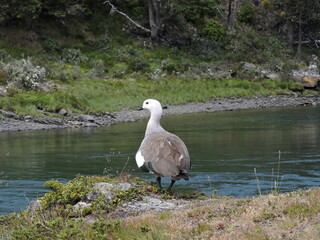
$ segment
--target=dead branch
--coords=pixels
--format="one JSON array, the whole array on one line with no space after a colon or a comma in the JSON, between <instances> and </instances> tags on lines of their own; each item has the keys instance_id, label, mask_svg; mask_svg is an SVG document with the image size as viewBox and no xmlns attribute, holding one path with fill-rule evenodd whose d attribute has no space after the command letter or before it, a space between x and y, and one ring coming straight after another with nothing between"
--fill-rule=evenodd
<instances>
[{"instance_id":1,"label":"dead branch","mask_svg":"<svg viewBox=\"0 0 320 240\"><path fill-rule=\"evenodd\" d=\"M118 13L126 18L137 27L145 31L150 33L151 31L148 29L142 26L131 18L126 14L124 12L120 11L108 0L109 1L105 1L104 4L110 4L108 5L112 8L111 9L110 13L113 14L111 13L116 12Z\"/></svg>"}]
</instances>

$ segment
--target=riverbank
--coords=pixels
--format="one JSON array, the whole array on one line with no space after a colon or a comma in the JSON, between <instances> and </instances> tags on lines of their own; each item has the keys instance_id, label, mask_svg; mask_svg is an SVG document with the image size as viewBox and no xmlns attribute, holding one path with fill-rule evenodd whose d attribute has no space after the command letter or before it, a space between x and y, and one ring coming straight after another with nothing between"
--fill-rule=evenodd
<instances>
[{"instance_id":1,"label":"riverbank","mask_svg":"<svg viewBox=\"0 0 320 240\"><path fill-rule=\"evenodd\" d=\"M31 130L37 130L58 129L69 128L92 127L107 126L120 123L137 121L149 117L148 113L144 111L130 110L121 111L109 113L110 112L104 112L98 115L86 115L66 114L60 118L51 118L47 117L43 118L33 118L29 116L18 117L16 113L0 110L0 112L5 118L0 121L0 132L24 131ZM192 113L241 110L248 109L257 109L274 107L305 106L313 106L320 105L320 94L307 96L299 95L255 96L257 97L238 98L230 97L213 99L203 103L190 103L183 105L168 105L168 109L164 111L164 115L174 115ZM142 104L144 99L140 99Z\"/></svg>"},{"instance_id":2,"label":"riverbank","mask_svg":"<svg viewBox=\"0 0 320 240\"><path fill-rule=\"evenodd\" d=\"M214 195L208 196L195 193L172 193L160 191L154 184L142 181L138 178L133 179L128 175L123 175L117 178L101 177L94 176L90 177L78 176L66 184L62 184L54 180L48 182L44 185L52 190L31 204L28 210L7 216L0 217L0 239L145 239L231 239L235 238L242 239L318 239L320 232L319 224L320 202L320 188L306 190L283 194L273 193L263 196L248 198L218 197Z\"/></svg>"}]
</instances>

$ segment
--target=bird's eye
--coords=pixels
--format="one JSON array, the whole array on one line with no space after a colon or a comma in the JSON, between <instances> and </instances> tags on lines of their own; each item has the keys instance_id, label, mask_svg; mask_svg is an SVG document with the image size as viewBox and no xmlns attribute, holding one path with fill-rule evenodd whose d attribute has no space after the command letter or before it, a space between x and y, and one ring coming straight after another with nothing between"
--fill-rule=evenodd
<instances>
[{"instance_id":1,"label":"bird's eye","mask_svg":"<svg viewBox=\"0 0 320 240\"><path fill-rule=\"evenodd\" d=\"M146 102L146 104L149 104L149 102Z\"/></svg>"}]
</instances>

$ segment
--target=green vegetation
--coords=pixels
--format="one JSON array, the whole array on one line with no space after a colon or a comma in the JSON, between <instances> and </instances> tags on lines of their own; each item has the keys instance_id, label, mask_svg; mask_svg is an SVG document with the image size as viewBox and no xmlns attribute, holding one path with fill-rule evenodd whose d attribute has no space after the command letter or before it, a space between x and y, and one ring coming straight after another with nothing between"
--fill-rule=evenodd
<instances>
[{"instance_id":1,"label":"green vegetation","mask_svg":"<svg viewBox=\"0 0 320 240\"><path fill-rule=\"evenodd\" d=\"M28 114L36 116L40 114L38 110L42 110L47 112L56 113L63 108L76 112L96 113L104 111L115 111L125 109L131 109L141 105L141 100L151 96L157 99L161 99L163 103L178 104L184 104L190 102L203 102L211 98L216 98L232 96L235 97L244 97L256 95L289 94L292 89L302 89L301 85L291 82L277 82L269 80L264 80L253 82L246 80L239 81L234 79L224 80L210 80L184 81L175 77L171 77L166 80L156 81L138 81L134 82L117 80L111 81L92 80L88 82L84 80L75 82L65 85L65 89L60 90L56 90L50 93L38 92L39 91L25 92L26 91L17 92L12 96L4 98L0 98L0 108L18 112L21 114Z\"/></svg>"},{"instance_id":2,"label":"green vegetation","mask_svg":"<svg viewBox=\"0 0 320 240\"><path fill-rule=\"evenodd\" d=\"M29 210L6 216L0 217L0 239L115 239L228 239L236 237L242 239L277 239L281 236L290 239L316 239L320 233L319 225L317 220L320 209L320 204L318 200L320 196L320 189L314 189L284 194L271 194L250 199L240 199L210 196L205 196L193 193L185 193L175 194L169 193L161 194L156 187L138 178L132 179L126 175L119 178L101 177L94 176L90 177L79 176L64 185L54 180L48 182L44 185L52 190L40 198L42 208L35 210ZM189 203L188 207L178 210L165 210L159 213L152 212L142 213L136 212L129 214L120 207L124 203L141 200L141 197L146 195L167 201L179 201L184 198L184 204ZM131 183L134 187L128 190L121 190L113 189L114 198L110 201L109 206L105 201L105 194L101 195L91 202L91 205L77 210L72 206L86 199L85 195L93 190L94 183ZM205 198L205 204L200 201Z\"/></svg>"},{"instance_id":3,"label":"green vegetation","mask_svg":"<svg viewBox=\"0 0 320 240\"><path fill-rule=\"evenodd\" d=\"M301 29L314 40L318 38L317 31L309 25L318 23L317 12L319 4L313 1L309 6L295 5L295 1L263 1L261 7L250 0L243 1L234 9L237 4L216 0L186 1L162 1L158 8L152 5L157 16L150 17L148 5L154 0L142 1L110 1L119 11L128 15L139 27L111 8L110 4L85 0L79 2L39 0L22 2L5 1L0 7L0 88L0 109L15 111L20 115L43 116L44 113L53 116L62 108L78 113L98 113L102 111L114 111L137 107L144 98L152 97L171 104L182 104L193 101L205 101L212 98L233 96L237 97L273 94L289 94L293 91L304 92L303 87L292 80L292 70L306 69L310 61L310 53L317 54L318 50L311 44L299 48L301 59L296 59L296 49L292 41L297 39L297 34ZM290 29L291 42L283 38L283 29ZM251 69L244 68L245 63L254 64ZM275 80L268 77L267 71L276 76ZM300 30L296 28L296 23L302 24ZM152 23L163 23L156 28ZM298 15L300 9L304 16Z\"/></svg>"}]
</instances>

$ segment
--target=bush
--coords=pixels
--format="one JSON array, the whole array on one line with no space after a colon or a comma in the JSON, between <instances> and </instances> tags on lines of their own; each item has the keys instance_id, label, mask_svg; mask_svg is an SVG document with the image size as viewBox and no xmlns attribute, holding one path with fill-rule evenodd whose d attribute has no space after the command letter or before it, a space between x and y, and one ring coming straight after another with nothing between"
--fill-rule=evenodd
<instances>
[{"instance_id":1,"label":"bush","mask_svg":"<svg viewBox=\"0 0 320 240\"><path fill-rule=\"evenodd\" d=\"M220 22L214 20L210 20L206 25L204 29L204 35L217 42L225 42L226 38L226 32L224 28Z\"/></svg>"},{"instance_id":2,"label":"bush","mask_svg":"<svg viewBox=\"0 0 320 240\"><path fill-rule=\"evenodd\" d=\"M130 62L128 70L132 72L145 72L147 71L149 67L149 63L147 61L139 59L140 58L136 58L131 62Z\"/></svg>"},{"instance_id":3,"label":"bush","mask_svg":"<svg viewBox=\"0 0 320 240\"><path fill-rule=\"evenodd\" d=\"M10 62L6 63L2 61L0 61L0 67L5 74L5 75L8 85L13 85L19 88L25 89L28 90L34 90L39 88L41 82L45 81L46 72L45 68L39 66L35 66L31 63L30 59L25 59L17 60L15 59Z\"/></svg>"},{"instance_id":4,"label":"bush","mask_svg":"<svg viewBox=\"0 0 320 240\"><path fill-rule=\"evenodd\" d=\"M63 61L69 64L77 65L89 59L84 54L83 55L80 49L68 48L64 48L61 56Z\"/></svg>"},{"instance_id":5,"label":"bush","mask_svg":"<svg viewBox=\"0 0 320 240\"><path fill-rule=\"evenodd\" d=\"M250 0L246 0L241 8L239 13L238 18L240 22L248 23L252 23L254 17L255 11L254 7L253 7L251 2Z\"/></svg>"},{"instance_id":6,"label":"bush","mask_svg":"<svg viewBox=\"0 0 320 240\"><path fill-rule=\"evenodd\" d=\"M54 52L60 50L60 46L61 47L58 41L52 38L48 37L43 43L44 48L49 52Z\"/></svg>"},{"instance_id":7,"label":"bush","mask_svg":"<svg viewBox=\"0 0 320 240\"><path fill-rule=\"evenodd\" d=\"M91 69L90 69L88 78L99 78L104 76L105 72L105 68L104 61L100 59L92 59L89 64Z\"/></svg>"},{"instance_id":8,"label":"bush","mask_svg":"<svg viewBox=\"0 0 320 240\"><path fill-rule=\"evenodd\" d=\"M51 66L50 69L48 76L49 78L59 80L65 82L66 82L74 80L78 80L81 78L82 74L80 67L71 65L69 64L55 64Z\"/></svg>"}]
</instances>

